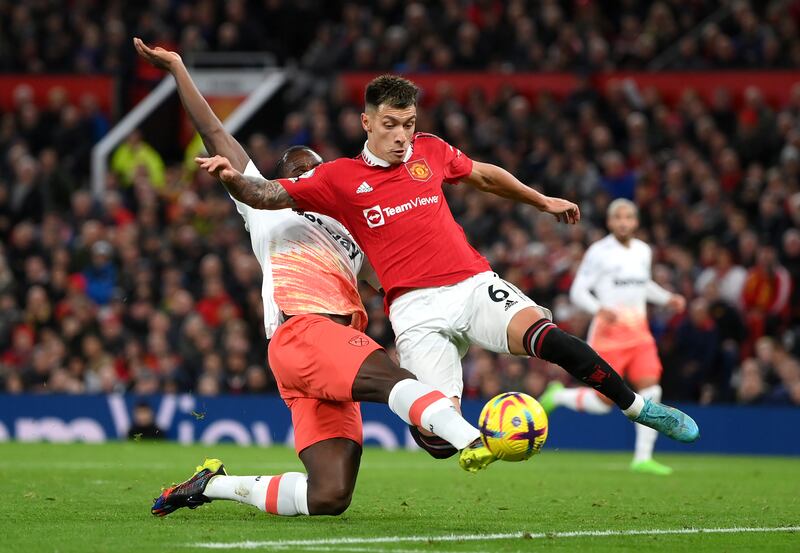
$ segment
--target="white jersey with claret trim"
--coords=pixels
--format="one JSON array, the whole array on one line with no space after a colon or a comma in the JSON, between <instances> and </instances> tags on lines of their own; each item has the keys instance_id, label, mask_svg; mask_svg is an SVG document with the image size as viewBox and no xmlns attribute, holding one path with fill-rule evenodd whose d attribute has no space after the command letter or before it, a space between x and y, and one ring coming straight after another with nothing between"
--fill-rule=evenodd
<instances>
[{"instance_id":1,"label":"white jersey with claret trim","mask_svg":"<svg viewBox=\"0 0 800 553\"><path fill-rule=\"evenodd\" d=\"M624 245L611 234L588 247L570 290L570 299L577 306L589 313L595 314L602 308L611 309L616 315L616 320L612 323L598 317L594 318L589 330L588 341L594 348L603 350L626 348L653 341L647 318L646 305L648 301L664 305L672 295L653 281L651 274L652 252L647 244L637 239L631 239L628 245Z\"/></svg>"},{"instance_id":2,"label":"white jersey with claret trim","mask_svg":"<svg viewBox=\"0 0 800 553\"><path fill-rule=\"evenodd\" d=\"M232 197L249 233L253 251L261 266L263 274L262 292L266 337L270 339L283 320L282 313L289 315L320 313L352 315L352 326L362 331L366 328L367 316L358 292L357 277L364 261L363 251L350 234L337 220L324 215L287 209L270 211L255 209ZM262 176L251 160L243 173L247 176Z\"/></svg>"}]
</instances>

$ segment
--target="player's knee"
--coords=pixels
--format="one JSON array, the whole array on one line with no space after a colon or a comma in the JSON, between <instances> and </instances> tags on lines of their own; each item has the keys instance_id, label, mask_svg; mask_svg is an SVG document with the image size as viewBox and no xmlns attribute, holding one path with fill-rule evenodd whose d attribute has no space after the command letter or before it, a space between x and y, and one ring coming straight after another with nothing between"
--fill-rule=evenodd
<instances>
[{"instance_id":1,"label":"player's knee","mask_svg":"<svg viewBox=\"0 0 800 553\"><path fill-rule=\"evenodd\" d=\"M541 358L559 365L579 374L590 373L599 359L598 355L587 343L552 324L548 333L543 336L540 342L530 346L532 352Z\"/></svg>"},{"instance_id":2,"label":"player's knee","mask_svg":"<svg viewBox=\"0 0 800 553\"><path fill-rule=\"evenodd\" d=\"M365 360L358 372L352 386L352 396L354 400L386 403L393 387L399 382L406 379L416 379L414 375L407 370L400 367L393 363L384 351L376 351L369 355Z\"/></svg>"},{"instance_id":3,"label":"player's knee","mask_svg":"<svg viewBox=\"0 0 800 553\"><path fill-rule=\"evenodd\" d=\"M352 499L352 489L345 485L338 485L326 486L323 490L318 490L314 493L313 502L309 496L309 513L315 515L330 515L335 516L344 513L348 508Z\"/></svg>"},{"instance_id":4,"label":"player's knee","mask_svg":"<svg viewBox=\"0 0 800 553\"><path fill-rule=\"evenodd\" d=\"M530 306L518 312L510 321L507 328L507 336L509 351L515 355L530 355L526 341L529 337L529 331L535 326L545 321L552 322L553 318L550 310L539 306Z\"/></svg>"}]
</instances>

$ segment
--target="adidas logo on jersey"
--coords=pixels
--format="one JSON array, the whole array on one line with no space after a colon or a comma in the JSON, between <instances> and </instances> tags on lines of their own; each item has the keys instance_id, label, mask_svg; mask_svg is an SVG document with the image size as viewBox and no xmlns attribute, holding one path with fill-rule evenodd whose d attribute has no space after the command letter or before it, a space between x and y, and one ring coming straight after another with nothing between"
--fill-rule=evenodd
<instances>
[{"instance_id":1,"label":"adidas logo on jersey","mask_svg":"<svg viewBox=\"0 0 800 553\"><path fill-rule=\"evenodd\" d=\"M518 303L517 301L513 300L507 300L505 303L504 311L506 311L514 305Z\"/></svg>"},{"instance_id":2,"label":"adidas logo on jersey","mask_svg":"<svg viewBox=\"0 0 800 553\"><path fill-rule=\"evenodd\" d=\"M356 194L362 194L366 193L374 191L373 190L373 188L365 181L356 189Z\"/></svg>"}]
</instances>

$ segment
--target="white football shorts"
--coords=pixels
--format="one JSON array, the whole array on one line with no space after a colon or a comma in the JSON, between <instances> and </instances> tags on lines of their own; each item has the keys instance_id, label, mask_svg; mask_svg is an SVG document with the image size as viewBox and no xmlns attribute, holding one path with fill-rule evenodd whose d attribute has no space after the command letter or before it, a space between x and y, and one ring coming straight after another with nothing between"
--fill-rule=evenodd
<instances>
[{"instance_id":1,"label":"white football shorts","mask_svg":"<svg viewBox=\"0 0 800 553\"><path fill-rule=\"evenodd\" d=\"M470 345L474 344L493 352L508 353L507 327L515 314L528 307L540 307L551 320L550 310L539 306L514 286L500 278L496 273L490 271L475 275L454 285L413 290L400 296L390 305L390 319L396 338L396 344L400 365L414 374L420 381L436 388L449 397L461 397L463 389L463 376L461 362Z\"/></svg>"}]
</instances>

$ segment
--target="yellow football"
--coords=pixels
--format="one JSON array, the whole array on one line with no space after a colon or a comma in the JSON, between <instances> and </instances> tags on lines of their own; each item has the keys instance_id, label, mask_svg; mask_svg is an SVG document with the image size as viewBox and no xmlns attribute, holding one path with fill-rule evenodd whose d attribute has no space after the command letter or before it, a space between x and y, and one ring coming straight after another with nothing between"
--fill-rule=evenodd
<instances>
[{"instance_id":1,"label":"yellow football","mask_svg":"<svg viewBox=\"0 0 800 553\"><path fill-rule=\"evenodd\" d=\"M479 423L483 444L499 459L510 461L523 461L538 453L545 442L548 434L548 421L547 414L537 400L527 394L516 392L508 392L497 395L486 403L480 415Z\"/></svg>"}]
</instances>

